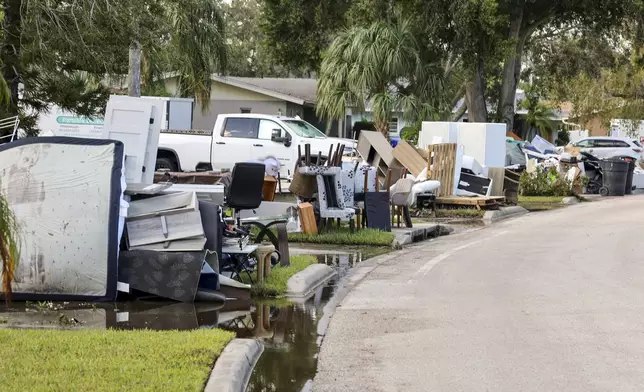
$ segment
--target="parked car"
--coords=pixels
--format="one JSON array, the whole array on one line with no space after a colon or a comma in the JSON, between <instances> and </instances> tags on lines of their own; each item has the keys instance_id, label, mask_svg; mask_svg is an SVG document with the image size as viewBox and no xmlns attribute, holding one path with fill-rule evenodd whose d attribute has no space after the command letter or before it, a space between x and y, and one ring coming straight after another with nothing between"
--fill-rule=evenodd
<instances>
[{"instance_id":1,"label":"parked car","mask_svg":"<svg viewBox=\"0 0 644 392\"><path fill-rule=\"evenodd\" d=\"M621 158L644 159L644 149L639 142L628 138L616 137L589 137L570 144L573 146L581 148L583 152L586 152L595 156L601 159L612 158Z\"/></svg>"},{"instance_id":2,"label":"parked car","mask_svg":"<svg viewBox=\"0 0 644 392\"><path fill-rule=\"evenodd\" d=\"M316 158L319 152L325 160L331 145L344 144L345 156L355 152L356 144L354 140L329 137L309 123L298 118L257 114L224 114L218 116L212 132L204 131L183 131L179 132L165 131L161 133L157 158L157 169L167 169L173 171L190 171L232 169L236 162L274 157L281 161L280 175L285 178L292 176L292 171L298 155L298 145L304 154L304 144L310 144L312 157Z\"/></svg>"}]
</instances>

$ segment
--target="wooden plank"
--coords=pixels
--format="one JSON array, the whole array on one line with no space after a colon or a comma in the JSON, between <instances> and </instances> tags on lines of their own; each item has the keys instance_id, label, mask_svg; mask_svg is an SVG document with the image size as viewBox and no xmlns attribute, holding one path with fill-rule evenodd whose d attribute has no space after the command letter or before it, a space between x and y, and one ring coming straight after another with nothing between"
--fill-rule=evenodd
<instances>
[{"instance_id":1,"label":"wooden plank","mask_svg":"<svg viewBox=\"0 0 644 392\"><path fill-rule=\"evenodd\" d=\"M298 207L300 222L303 232L307 234L318 234L318 228L316 223L314 209L311 203L300 203Z\"/></svg>"},{"instance_id":2,"label":"wooden plank","mask_svg":"<svg viewBox=\"0 0 644 392\"><path fill-rule=\"evenodd\" d=\"M441 184L438 194L439 197L451 196L453 194L457 149L457 144L453 143L447 144L438 144L428 146L428 154L431 158L428 163L428 178L434 180L439 181Z\"/></svg>"},{"instance_id":3,"label":"wooden plank","mask_svg":"<svg viewBox=\"0 0 644 392\"><path fill-rule=\"evenodd\" d=\"M505 174L506 168L488 168L488 177L492 180L490 196L503 196L504 194Z\"/></svg>"},{"instance_id":4,"label":"wooden plank","mask_svg":"<svg viewBox=\"0 0 644 392\"><path fill-rule=\"evenodd\" d=\"M400 140L395 149L394 147L393 154L394 158L416 178L427 166L427 160L422 157L416 150L416 149L404 140Z\"/></svg>"},{"instance_id":5,"label":"wooden plank","mask_svg":"<svg viewBox=\"0 0 644 392\"><path fill-rule=\"evenodd\" d=\"M270 176L265 176L263 185L262 192L263 201L274 201L277 188L277 178Z\"/></svg>"},{"instance_id":6,"label":"wooden plank","mask_svg":"<svg viewBox=\"0 0 644 392\"><path fill-rule=\"evenodd\" d=\"M154 183L171 182L181 184L194 184L211 185L216 184L222 176L222 172L155 172L154 179Z\"/></svg>"}]
</instances>

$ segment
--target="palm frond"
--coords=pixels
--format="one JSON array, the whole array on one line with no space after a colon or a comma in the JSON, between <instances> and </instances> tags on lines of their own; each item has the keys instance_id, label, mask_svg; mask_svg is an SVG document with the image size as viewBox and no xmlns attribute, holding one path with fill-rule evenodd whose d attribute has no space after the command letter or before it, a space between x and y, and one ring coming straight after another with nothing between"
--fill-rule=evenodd
<instances>
[{"instance_id":1,"label":"palm frond","mask_svg":"<svg viewBox=\"0 0 644 392\"><path fill-rule=\"evenodd\" d=\"M433 118L446 108L448 100L444 90L444 69L439 58L428 62L428 56L418 41L409 21L399 18L397 22L380 21L367 26L346 29L337 35L324 55L319 75L317 112L321 117L329 119L342 119L345 115L346 107L363 108L367 103L371 103L375 122L385 132L393 110L402 111L409 119L418 120Z\"/></svg>"},{"instance_id":2,"label":"palm frond","mask_svg":"<svg viewBox=\"0 0 644 392\"><path fill-rule=\"evenodd\" d=\"M172 22L172 49L175 53L176 64L175 68L180 75L179 80L180 91L192 93L200 104L203 111L207 110L210 104L211 84L211 76L217 72L224 73L226 69L228 58L225 34L225 25L222 12L217 0L193 0L189 2L174 0L169 9L169 16Z\"/></svg>"},{"instance_id":3,"label":"palm frond","mask_svg":"<svg viewBox=\"0 0 644 392\"><path fill-rule=\"evenodd\" d=\"M19 226L14 214L9 205L8 201L4 196L0 194L0 258L1 268L0 272L1 278L0 289L7 303L11 301L12 287L12 283L15 278L15 273L19 259L20 251Z\"/></svg>"}]
</instances>

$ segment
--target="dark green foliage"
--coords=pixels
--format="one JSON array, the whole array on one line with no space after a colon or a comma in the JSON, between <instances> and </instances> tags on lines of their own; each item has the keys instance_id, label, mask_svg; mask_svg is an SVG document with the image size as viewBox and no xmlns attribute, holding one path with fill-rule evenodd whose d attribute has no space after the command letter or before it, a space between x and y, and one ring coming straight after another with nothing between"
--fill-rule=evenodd
<instances>
[{"instance_id":1,"label":"dark green foliage","mask_svg":"<svg viewBox=\"0 0 644 392\"><path fill-rule=\"evenodd\" d=\"M570 134L567 130L562 130L558 132L556 143L557 146L565 146L569 144L570 142Z\"/></svg>"},{"instance_id":2,"label":"dark green foliage","mask_svg":"<svg viewBox=\"0 0 644 392\"><path fill-rule=\"evenodd\" d=\"M402 139L414 145L417 143L419 134L419 127L415 126L406 126L401 130L400 135Z\"/></svg>"},{"instance_id":3,"label":"dark green foliage","mask_svg":"<svg viewBox=\"0 0 644 392\"><path fill-rule=\"evenodd\" d=\"M276 63L293 72L307 74L320 68L322 53L330 42L334 33L343 26L344 16L349 4L348 0L265 0L261 24L267 44L270 48L270 56Z\"/></svg>"},{"instance_id":4,"label":"dark green foliage","mask_svg":"<svg viewBox=\"0 0 644 392\"><path fill-rule=\"evenodd\" d=\"M522 174L520 180L520 196L559 196L563 197L570 196L574 196L574 192L572 190L572 184L564 177L560 175L554 167L553 168L545 169L541 167L538 167L536 173L528 173L527 171Z\"/></svg>"}]
</instances>

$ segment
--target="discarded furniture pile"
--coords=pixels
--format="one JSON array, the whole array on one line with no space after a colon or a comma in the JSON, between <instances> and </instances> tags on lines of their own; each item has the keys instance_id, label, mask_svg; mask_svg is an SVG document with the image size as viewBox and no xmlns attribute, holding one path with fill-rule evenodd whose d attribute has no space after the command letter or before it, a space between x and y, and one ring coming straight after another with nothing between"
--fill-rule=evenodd
<instances>
[{"instance_id":1,"label":"discarded furniture pile","mask_svg":"<svg viewBox=\"0 0 644 392\"><path fill-rule=\"evenodd\" d=\"M225 184L192 184L154 183L154 171L145 169L154 166L160 129L159 111L154 109L160 102L119 96L108 104L103 135L97 138L46 137L24 139L0 145L0 192L8 201L21 225L21 254L13 286L14 300L47 301L111 301L125 297L158 297L181 302L243 300L250 300L250 285L267 277L273 265L289 263L285 216L261 222L254 218L242 218L239 214L258 207L266 196L273 198L277 182L266 164L258 162L237 164ZM263 227L258 236L250 232L253 225ZM275 236L272 231L276 226L280 235ZM264 239L270 240L271 244L263 244Z\"/></svg>"},{"instance_id":2,"label":"discarded furniture pile","mask_svg":"<svg viewBox=\"0 0 644 392\"><path fill-rule=\"evenodd\" d=\"M535 136L531 142L523 141L515 135L506 139L508 150L507 160L509 167L525 170L529 173L535 173L541 170L548 170L556 173L560 177L571 183L573 191L578 194L598 194L602 196L622 196L630 194L637 188L644 188L644 170L641 159L633 157L639 156L639 152L633 156L624 157L616 151L601 159L590 149L582 149L571 144L564 147L558 147L539 136Z\"/></svg>"}]
</instances>

